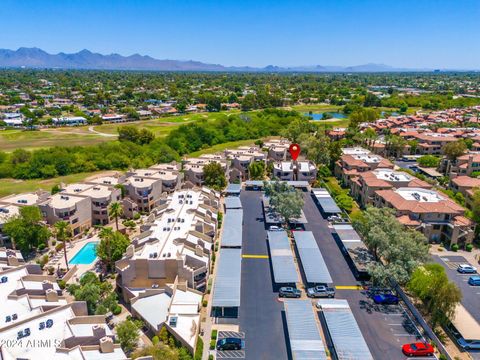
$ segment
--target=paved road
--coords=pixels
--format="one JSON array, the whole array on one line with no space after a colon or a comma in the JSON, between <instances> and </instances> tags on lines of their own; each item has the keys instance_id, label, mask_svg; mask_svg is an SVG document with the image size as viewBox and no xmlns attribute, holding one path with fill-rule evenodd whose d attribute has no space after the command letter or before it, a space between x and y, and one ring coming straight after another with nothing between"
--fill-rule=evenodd
<instances>
[{"instance_id":1,"label":"paved road","mask_svg":"<svg viewBox=\"0 0 480 360\"><path fill-rule=\"evenodd\" d=\"M242 263L241 306L239 312L239 319L240 331L245 332L245 358L253 360L288 359L287 345L288 340L285 334L282 314L283 304L277 300L277 294L273 292L272 280L269 259L255 258L243 258ZM264 255L268 253L261 201L261 192L251 191L242 191L241 198L244 213L243 240L242 251L244 255Z\"/></svg>"},{"instance_id":2,"label":"paved road","mask_svg":"<svg viewBox=\"0 0 480 360\"><path fill-rule=\"evenodd\" d=\"M336 298L348 300L351 309L372 354L375 359L386 359L393 360L406 358L401 351L401 344L414 341L418 338L418 332L401 306L379 306L374 304L363 291L353 290L336 290ZM340 249L332 235L328 221L323 219L317 207L309 193L305 193L305 201L304 212L307 219L306 230L312 231L329 270L335 285L354 285L358 284Z\"/></svg>"},{"instance_id":3,"label":"paved road","mask_svg":"<svg viewBox=\"0 0 480 360\"><path fill-rule=\"evenodd\" d=\"M444 267L450 280L455 282L460 289L463 295L461 303L479 323L480 321L480 287L473 287L468 284L468 278L473 274L461 274L456 271L456 267L461 263L467 263L469 262L460 255L456 256L433 256L433 260Z\"/></svg>"}]
</instances>

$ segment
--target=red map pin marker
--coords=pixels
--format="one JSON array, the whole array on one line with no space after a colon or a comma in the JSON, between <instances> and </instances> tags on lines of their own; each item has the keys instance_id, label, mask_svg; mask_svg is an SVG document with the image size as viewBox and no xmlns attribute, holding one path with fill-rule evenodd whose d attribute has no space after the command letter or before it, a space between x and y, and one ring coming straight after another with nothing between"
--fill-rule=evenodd
<instances>
[{"instance_id":1,"label":"red map pin marker","mask_svg":"<svg viewBox=\"0 0 480 360\"><path fill-rule=\"evenodd\" d=\"M293 160L296 161L299 155L301 150L299 145L297 144L291 144L289 148L289 151Z\"/></svg>"}]
</instances>

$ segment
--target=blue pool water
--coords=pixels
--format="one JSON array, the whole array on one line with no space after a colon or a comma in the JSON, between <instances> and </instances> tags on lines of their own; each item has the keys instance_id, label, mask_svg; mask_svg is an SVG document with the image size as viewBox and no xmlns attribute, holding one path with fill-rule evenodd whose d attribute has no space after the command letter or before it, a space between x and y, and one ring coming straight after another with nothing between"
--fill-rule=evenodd
<instances>
[{"instance_id":1,"label":"blue pool water","mask_svg":"<svg viewBox=\"0 0 480 360\"><path fill-rule=\"evenodd\" d=\"M96 256L96 248L98 244L98 242L89 242L82 247L69 262L71 264L89 264L93 262L95 260Z\"/></svg>"},{"instance_id":2,"label":"blue pool water","mask_svg":"<svg viewBox=\"0 0 480 360\"><path fill-rule=\"evenodd\" d=\"M325 113L304 113L305 116L309 116L310 117L314 120L322 120L323 118L323 114ZM346 118L346 115L336 112L327 112L335 119L341 119Z\"/></svg>"}]
</instances>

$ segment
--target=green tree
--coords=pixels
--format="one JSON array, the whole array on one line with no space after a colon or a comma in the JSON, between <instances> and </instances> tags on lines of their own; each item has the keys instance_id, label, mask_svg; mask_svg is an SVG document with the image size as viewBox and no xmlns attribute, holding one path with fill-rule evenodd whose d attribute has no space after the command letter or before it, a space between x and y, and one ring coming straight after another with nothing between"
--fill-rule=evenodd
<instances>
[{"instance_id":1,"label":"green tree","mask_svg":"<svg viewBox=\"0 0 480 360\"><path fill-rule=\"evenodd\" d=\"M330 139L319 130L315 135L309 135L308 133L304 133L299 136L298 139L300 146L306 154L307 159L312 161L318 165L328 165L331 159L330 156Z\"/></svg>"},{"instance_id":2,"label":"green tree","mask_svg":"<svg viewBox=\"0 0 480 360\"><path fill-rule=\"evenodd\" d=\"M24 253L28 252L42 244L46 245L51 235L51 233L47 227L42 222L43 219L39 208L35 206L25 206L20 208L19 215L11 217L3 226L2 232L10 238L12 244L12 248L14 249L18 248Z\"/></svg>"},{"instance_id":3,"label":"green tree","mask_svg":"<svg viewBox=\"0 0 480 360\"><path fill-rule=\"evenodd\" d=\"M397 221L393 209L383 208L367 207L362 216L355 219L353 223L356 229L358 230L366 244L373 253L378 262L371 264L369 268L369 272L375 282L386 284L389 279L393 279L402 285L409 281L411 275L416 268L428 259L428 242L424 235L415 230L405 228L402 224Z\"/></svg>"},{"instance_id":4,"label":"green tree","mask_svg":"<svg viewBox=\"0 0 480 360\"><path fill-rule=\"evenodd\" d=\"M462 139L459 139L459 140L452 142L447 143L443 148L443 151L447 158L451 160L456 160L456 158L460 156L466 151L467 147L465 143Z\"/></svg>"},{"instance_id":5,"label":"green tree","mask_svg":"<svg viewBox=\"0 0 480 360\"><path fill-rule=\"evenodd\" d=\"M223 190L226 187L227 183L224 169L222 167L219 163L215 162L210 162L212 163L207 164L203 169L205 185L219 191Z\"/></svg>"},{"instance_id":6,"label":"green tree","mask_svg":"<svg viewBox=\"0 0 480 360\"><path fill-rule=\"evenodd\" d=\"M62 242L63 244L63 248L64 258L67 270L68 272L69 268L69 265L67 257L67 250L66 252L67 245L67 241L71 240L72 234L72 230L71 232L70 224L67 222L62 220L55 223L54 227L55 229L55 235L57 239L58 242Z\"/></svg>"},{"instance_id":7,"label":"green tree","mask_svg":"<svg viewBox=\"0 0 480 360\"><path fill-rule=\"evenodd\" d=\"M251 180L263 180L265 176L265 174L266 166L264 161L255 161L250 164L248 169L249 173L249 176Z\"/></svg>"},{"instance_id":8,"label":"green tree","mask_svg":"<svg viewBox=\"0 0 480 360\"><path fill-rule=\"evenodd\" d=\"M113 217L114 217L117 231L119 230L118 222L119 216L120 218L123 214L123 210L122 205L118 202L114 202L110 204L109 209L109 215Z\"/></svg>"},{"instance_id":9,"label":"green tree","mask_svg":"<svg viewBox=\"0 0 480 360\"><path fill-rule=\"evenodd\" d=\"M454 283L449 280L445 270L440 264L435 264L431 263L417 268L413 273L411 279L407 285L408 290L421 300L426 310L430 317L430 323L434 329L437 325L447 325L454 315L456 306L460 303L462 296L460 289Z\"/></svg>"},{"instance_id":10,"label":"green tree","mask_svg":"<svg viewBox=\"0 0 480 360\"><path fill-rule=\"evenodd\" d=\"M284 182L274 181L276 182L264 182L264 186L265 194L269 199L271 210L281 216L285 224L288 224L292 219L299 218L304 204L304 200L301 192L288 185Z\"/></svg>"},{"instance_id":11,"label":"green tree","mask_svg":"<svg viewBox=\"0 0 480 360\"><path fill-rule=\"evenodd\" d=\"M294 143L298 142L301 135L306 134L313 132L313 125L304 117L298 118L291 122L286 129L282 132L282 136L287 138Z\"/></svg>"},{"instance_id":12,"label":"green tree","mask_svg":"<svg viewBox=\"0 0 480 360\"><path fill-rule=\"evenodd\" d=\"M424 155L424 156L419 157L417 161L420 166L425 167L437 168L439 166L440 162L440 158L437 157L433 155Z\"/></svg>"},{"instance_id":13,"label":"green tree","mask_svg":"<svg viewBox=\"0 0 480 360\"><path fill-rule=\"evenodd\" d=\"M109 228L103 228L100 232L100 236L101 240L96 249L97 256L105 262L110 270L112 270L115 262L121 259L126 250L130 243L129 239L124 235L118 231L114 232Z\"/></svg>"},{"instance_id":14,"label":"green tree","mask_svg":"<svg viewBox=\"0 0 480 360\"><path fill-rule=\"evenodd\" d=\"M117 325L115 328L118 339L122 348L126 353L130 353L136 349L139 338L139 331L138 327L136 323L130 320L125 320Z\"/></svg>"},{"instance_id":15,"label":"green tree","mask_svg":"<svg viewBox=\"0 0 480 360\"><path fill-rule=\"evenodd\" d=\"M118 306L117 297L110 282L100 280L94 272L86 272L80 279L79 284L72 284L68 285L67 290L77 301L86 301L88 312L91 315L95 314L100 315L106 314L107 310L112 311Z\"/></svg>"}]
</instances>

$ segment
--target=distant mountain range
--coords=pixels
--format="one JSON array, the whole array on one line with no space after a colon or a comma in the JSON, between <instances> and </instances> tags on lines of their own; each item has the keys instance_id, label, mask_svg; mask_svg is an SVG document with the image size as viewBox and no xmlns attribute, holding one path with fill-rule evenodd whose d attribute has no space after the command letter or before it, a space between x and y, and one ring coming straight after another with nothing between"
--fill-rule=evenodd
<instances>
[{"instance_id":1,"label":"distant mountain range","mask_svg":"<svg viewBox=\"0 0 480 360\"><path fill-rule=\"evenodd\" d=\"M77 69L122 70L165 71L227 71L240 72L244 71L255 72L356 72L391 72L414 71L432 71L428 69L408 69L396 68L381 64L368 64L344 67L340 66L325 66L317 65L311 66L281 67L270 65L262 68L250 67L229 67L218 64L210 64L197 61L162 60L136 54L129 56L124 56L117 54L104 55L86 50L71 54L62 53L50 54L38 48L28 48L22 47L17 50L0 49L0 67L7 68L44 68Z\"/></svg>"}]
</instances>

